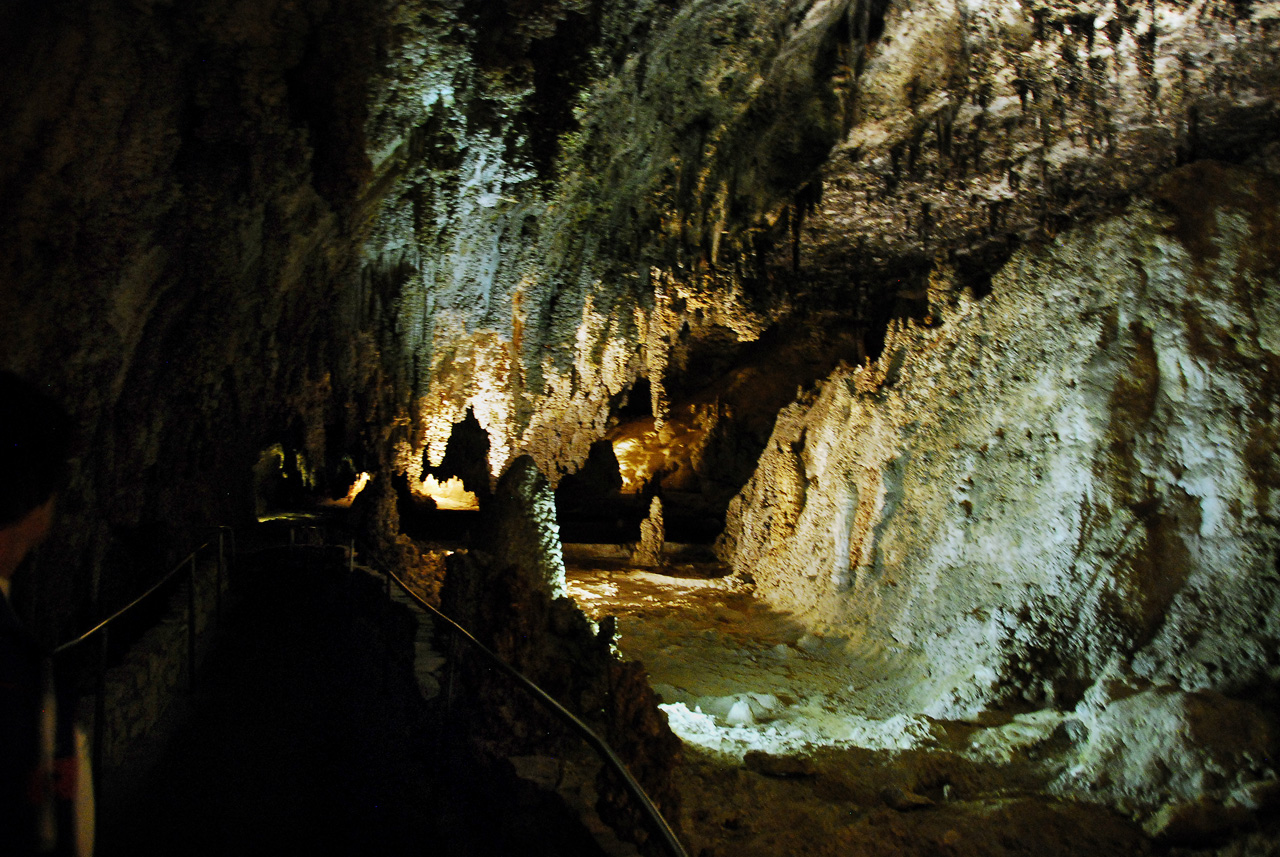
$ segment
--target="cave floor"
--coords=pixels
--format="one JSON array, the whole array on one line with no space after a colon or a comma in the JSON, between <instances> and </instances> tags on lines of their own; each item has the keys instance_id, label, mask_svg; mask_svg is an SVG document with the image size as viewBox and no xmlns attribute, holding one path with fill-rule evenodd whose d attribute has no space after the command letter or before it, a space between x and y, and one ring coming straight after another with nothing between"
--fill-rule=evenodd
<instances>
[{"instance_id":1,"label":"cave floor","mask_svg":"<svg viewBox=\"0 0 1280 857\"><path fill-rule=\"evenodd\" d=\"M736 759L753 750L780 753L815 745L904 750L948 740L961 725L941 725L921 715L904 715L904 698L920 667L901 655L814 634L793 615L773 608L713 563L685 563L658 572L631 568L621 561L598 560L568 567L570 593L590 617L616 616L622 656L643 662L675 730L684 741ZM1033 728L1042 731L1056 727L1057 721L1043 715Z\"/></svg>"},{"instance_id":2,"label":"cave floor","mask_svg":"<svg viewBox=\"0 0 1280 857\"><path fill-rule=\"evenodd\" d=\"M1037 855L1161 853L1134 822L1100 805L1057 800L1049 785L1070 764L1071 748L1060 713L1014 712L977 723L940 722L900 707L917 667L893 653L863 650L845 640L826 639L809 632L796 617L775 610L713 564L686 564L656 572L631 568L623 561L596 560L571 562L567 574L570 593L592 619L617 616L621 654L642 662L686 751L676 777L684 803L680 822L691 853L704 855L851 854Z\"/></svg>"}]
</instances>

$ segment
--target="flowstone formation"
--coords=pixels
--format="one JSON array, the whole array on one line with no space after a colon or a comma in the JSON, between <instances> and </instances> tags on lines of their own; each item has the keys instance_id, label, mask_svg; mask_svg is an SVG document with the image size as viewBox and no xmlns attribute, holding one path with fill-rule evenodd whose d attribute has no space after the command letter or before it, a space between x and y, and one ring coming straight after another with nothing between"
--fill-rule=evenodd
<instances>
[{"instance_id":1,"label":"flowstone formation","mask_svg":"<svg viewBox=\"0 0 1280 857\"><path fill-rule=\"evenodd\" d=\"M901 659L904 708L945 719L971 719L988 709L1022 705L1074 710L1090 732L1078 764L1059 784L1066 791L1146 813L1191 800L1257 809L1249 790L1275 786L1273 723L1249 700L1280 679L1280 579L1277 575L1276 372L1280 367L1279 184L1274 174L1204 163L1171 172L1155 187L1155 199L1014 254L982 302L955 288L945 265L934 273L936 324L894 326L878 361L836 372L808 397L783 411L756 475L733 504L722 552L775 605L801 613L814 626Z\"/></svg>"}]
</instances>

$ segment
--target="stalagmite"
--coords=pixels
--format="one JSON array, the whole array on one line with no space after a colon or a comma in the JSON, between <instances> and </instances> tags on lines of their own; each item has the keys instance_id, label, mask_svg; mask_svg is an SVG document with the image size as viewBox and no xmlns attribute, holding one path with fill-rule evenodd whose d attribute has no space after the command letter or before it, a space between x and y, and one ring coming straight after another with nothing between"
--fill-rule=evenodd
<instances>
[{"instance_id":1,"label":"stalagmite","mask_svg":"<svg viewBox=\"0 0 1280 857\"><path fill-rule=\"evenodd\" d=\"M640 524L640 540L632 555L632 562L638 566L655 567L663 566L664 554L665 530L663 520L663 509L661 499L655 496L651 501L648 515Z\"/></svg>"}]
</instances>

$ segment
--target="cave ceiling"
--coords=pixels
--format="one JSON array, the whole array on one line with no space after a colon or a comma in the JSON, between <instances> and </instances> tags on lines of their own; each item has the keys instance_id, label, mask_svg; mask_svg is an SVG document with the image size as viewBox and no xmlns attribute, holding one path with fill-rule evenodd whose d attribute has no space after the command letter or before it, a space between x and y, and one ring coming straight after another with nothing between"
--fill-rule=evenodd
<instances>
[{"instance_id":1,"label":"cave ceiling","mask_svg":"<svg viewBox=\"0 0 1280 857\"><path fill-rule=\"evenodd\" d=\"M159 520L205 522L233 517L249 503L252 462L273 442L304 450L323 476L338 464L417 475L442 461L451 429L470 412L487 433L490 474L528 452L553 482L584 463L592 443L614 430L631 393L648 389L650 419L705 438L686 463L722 503L748 479L780 408L839 365L877 356L891 320L942 321L939 282L982 298L1011 254L1121 209L1176 166L1206 159L1273 168L1280 120L1280 8L1237 0L1048 2L647 0L436 0L237 3L97 0L3 7L0 100L8 131L0 140L0 351L7 366L45 381L86 427L64 503L67 533L49 561L78 569L45 603L107 586L101 562L124 535Z\"/></svg>"}]
</instances>

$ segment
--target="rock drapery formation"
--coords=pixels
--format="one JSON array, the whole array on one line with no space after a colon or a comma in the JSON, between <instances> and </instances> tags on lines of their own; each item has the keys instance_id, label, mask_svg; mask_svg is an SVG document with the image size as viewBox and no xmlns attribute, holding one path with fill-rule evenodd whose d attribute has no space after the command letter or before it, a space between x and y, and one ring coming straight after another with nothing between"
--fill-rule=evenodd
<instances>
[{"instance_id":1,"label":"rock drapery formation","mask_svg":"<svg viewBox=\"0 0 1280 857\"><path fill-rule=\"evenodd\" d=\"M404 184L419 191L386 201L376 239L389 253L411 248L423 281L402 288L401 327L425 367L419 443L438 458L447 430L468 403L495 439L492 465L527 449L548 473L577 466L608 422L609 406L641 373L648 379L655 417L666 417L672 391L703 387L702 366L759 335L778 318L835 304L873 341L887 316L927 312L928 271L941 255L978 291L1019 243L1105 211L1180 162L1208 157L1247 158L1276 135L1274 26L1269 7L1091 4L1064 9L1013 4L808 2L771 4L691 3L675 7L541 7L552 20L524 23L519 39L533 39L527 66L508 59L501 81L558 93L574 78L579 92L554 147L557 181L549 184L499 136L517 131L530 89L503 90L520 104L483 135L443 119L443 133L460 154L462 183L445 191L425 179ZM596 58L568 48L567 39L599 38ZM544 50L560 49L562 67L544 69ZM486 88L500 76L480 61Z\"/></svg>"}]
</instances>

